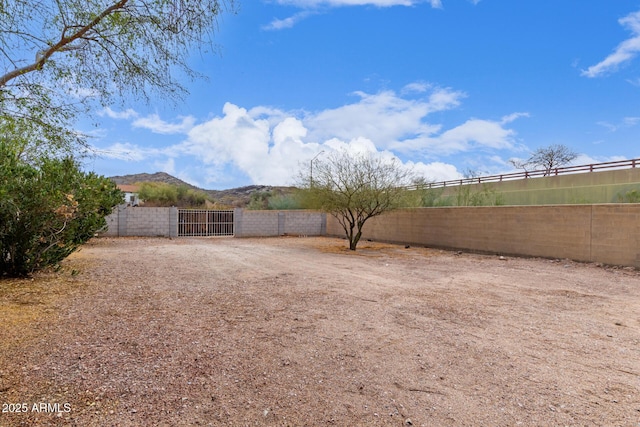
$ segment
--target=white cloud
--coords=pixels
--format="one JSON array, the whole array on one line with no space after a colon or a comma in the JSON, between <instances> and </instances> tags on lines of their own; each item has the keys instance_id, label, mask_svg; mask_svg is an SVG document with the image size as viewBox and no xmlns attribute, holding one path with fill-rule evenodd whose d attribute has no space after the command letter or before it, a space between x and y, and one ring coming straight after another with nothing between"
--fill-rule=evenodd
<instances>
[{"instance_id":1,"label":"white cloud","mask_svg":"<svg viewBox=\"0 0 640 427\"><path fill-rule=\"evenodd\" d=\"M396 142L389 148L405 153L418 152L430 157L454 154L481 147L492 149L508 149L513 148L513 139L515 131L503 127L503 123L489 120L471 119L462 124L437 135L427 135Z\"/></svg>"},{"instance_id":2,"label":"white cloud","mask_svg":"<svg viewBox=\"0 0 640 427\"><path fill-rule=\"evenodd\" d=\"M427 91L431 88L431 85L427 83L423 82L413 82L415 83L406 84L408 85L404 86L401 92L402 94L419 93L423 93Z\"/></svg>"},{"instance_id":3,"label":"white cloud","mask_svg":"<svg viewBox=\"0 0 640 427\"><path fill-rule=\"evenodd\" d=\"M597 77L617 69L619 65L629 61L636 57L640 51L640 11L629 14L618 21L622 26L626 27L632 32L633 36L619 44L613 53L597 64L590 67L586 70L582 71L582 75L588 77Z\"/></svg>"},{"instance_id":4,"label":"white cloud","mask_svg":"<svg viewBox=\"0 0 640 427\"><path fill-rule=\"evenodd\" d=\"M129 119L138 117L138 113L132 109L128 109L124 111L117 112L113 110L109 107L105 107L99 114L101 116L106 116L113 119Z\"/></svg>"},{"instance_id":5,"label":"white cloud","mask_svg":"<svg viewBox=\"0 0 640 427\"><path fill-rule=\"evenodd\" d=\"M410 6L423 2L419 0L279 0L276 2L282 5L293 6L300 8L309 9L323 7L363 6L375 6L380 7L403 6ZM440 0L427 0L434 7L442 6Z\"/></svg>"},{"instance_id":6,"label":"white cloud","mask_svg":"<svg viewBox=\"0 0 640 427\"><path fill-rule=\"evenodd\" d=\"M416 5L420 3L429 3L431 7L439 9L443 7L441 0L277 0L278 5L291 6L304 10L284 19L274 19L268 24L262 27L265 30L278 30L291 28L302 20L315 13L322 8L332 8L354 6L371 6L383 8L386 7L403 6L407 7ZM471 0L475 2L480 0Z\"/></svg>"},{"instance_id":7,"label":"white cloud","mask_svg":"<svg viewBox=\"0 0 640 427\"><path fill-rule=\"evenodd\" d=\"M433 162L426 164L421 162L415 163L410 161L406 164L414 171L417 176L426 178L429 182L436 182L453 180L463 178L462 174L457 169L454 165L441 162Z\"/></svg>"},{"instance_id":8,"label":"white cloud","mask_svg":"<svg viewBox=\"0 0 640 427\"><path fill-rule=\"evenodd\" d=\"M309 11L304 11L295 14L287 18L283 19L275 19L268 24L262 27L263 30L278 30L290 28L294 26L299 22L313 14Z\"/></svg>"},{"instance_id":9,"label":"white cloud","mask_svg":"<svg viewBox=\"0 0 640 427\"><path fill-rule=\"evenodd\" d=\"M284 111L266 106L259 106L248 109L229 103L225 104L220 115L215 115L198 124L192 117L181 117L173 124L165 122L156 115L141 118L134 114L129 115L133 127L143 127L155 132L184 134L184 141L165 148L148 148L126 143L114 144L106 150L106 157L135 161L153 159L156 168L172 173L206 176L205 180L222 180L225 171L231 170L245 174L255 184L285 185L292 184L300 170L305 171L309 168L311 159L323 151L327 154L335 150L345 150L352 153L375 153L389 159L403 157L405 163L430 180L458 179L460 175L455 166L436 160L439 156L456 154L480 147L488 151L513 148L515 131L507 126L519 117L527 117L527 113L513 113L498 120L470 119L456 126L445 128L442 124L428 122L430 114L458 107L465 93L418 82L411 93L412 98L403 97L389 90L373 94L356 91L357 100L349 104L314 112ZM424 159L435 160L430 163L423 163ZM126 114L110 113L115 116L126 116ZM186 171L184 165L188 163L190 167Z\"/></svg>"},{"instance_id":10,"label":"white cloud","mask_svg":"<svg viewBox=\"0 0 640 427\"><path fill-rule=\"evenodd\" d=\"M336 137L345 140L363 137L370 139L379 147L383 148L393 146L399 141L409 137L429 135L439 131L440 126L426 123L424 119L429 113L448 110L458 106L464 93L449 89L437 88L424 100L410 100L398 96L392 91L384 91L377 94L368 94L360 91L354 94L360 98L358 102L346 105L333 109L328 109L309 116L305 119L305 124L309 127L311 139L320 140Z\"/></svg>"},{"instance_id":11,"label":"white cloud","mask_svg":"<svg viewBox=\"0 0 640 427\"><path fill-rule=\"evenodd\" d=\"M624 117L621 123L617 124L613 124L609 122L604 121L600 121L595 124L607 128L611 132L616 132L621 129L630 128L634 127L640 123L640 117Z\"/></svg>"},{"instance_id":12,"label":"white cloud","mask_svg":"<svg viewBox=\"0 0 640 427\"><path fill-rule=\"evenodd\" d=\"M527 118L530 117L530 114L525 112L517 112L503 117L500 123L504 125L510 123L518 119L523 117Z\"/></svg>"},{"instance_id":13,"label":"white cloud","mask_svg":"<svg viewBox=\"0 0 640 427\"><path fill-rule=\"evenodd\" d=\"M403 99L390 90L376 94L356 93L360 100L354 103L313 113L288 113L267 107L258 107L248 110L230 103L225 104L222 114L192 128L188 133L188 139L176 148L185 154L195 157L211 167L219 170L230 164L245 173L255 183L290 184L300 168L306 170L311 159L322 151L346 150L353 153L379 153L389 158L395 157L394 150L400 153L415 153L422 157L452 154L469 150L478 146L490 149L511 148L515 132L503 126L527 113L515 113L505 117L500 121L474 119L442 132L442 125L426 123L425 119L432 112L446 110L458 105L463 94L449 89L435 88L421 100ZM439 162L426 164L410 162L432 180L457 179L460 175L454 166Z\"/></svg>"},{"instance_id":14,"label":"white cloud","mask_svg":"<svg viewBox=\"0 0 640 427\"><path fill-rule=\"evenodd\" d=\"M132 124L133 127L149 129L154 133L163 134L174 134L185 133L193 127L195 122L195 118L190 116L182 117L177 117L181 122L172 124L164 121L156 114L153 114L146 117L136 119Z\"/></svg>"},{"instance_id":15,"label":"white cloud","mask_svg":"<svg viewBox=\"0 0 640 427\"><path fill-rule=\"evenodd\" d=\"M129 161L139 162L158 155L162 153L160 150L154 148L144 147L129 143L116 143L104 149L94 148L94 151L101 156L105 158L115 159Z\"/></svg>"},{"instance_id":16,"label":"white cloud","mask_svg":"<svg viewBox=\"0 0 640 427\"><path fill-rule=\"evenodd\" d=\"M174 176L176 175L175 160L172 156L164 161L156 161L154 164L158 170Z\"/></svg>"}]
</instances>

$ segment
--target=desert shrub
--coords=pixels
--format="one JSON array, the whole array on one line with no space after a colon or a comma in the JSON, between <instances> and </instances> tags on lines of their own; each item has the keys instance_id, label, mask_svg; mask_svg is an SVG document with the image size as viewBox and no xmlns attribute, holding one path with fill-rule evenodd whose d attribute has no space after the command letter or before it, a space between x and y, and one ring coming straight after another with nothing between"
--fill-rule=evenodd
<instances>
[{"instance_id":1,"label":"desert shrub","mask_svg":"<svg viewBox=\"0 0 640 427\"><path fill-rule=\"evenodd\" d=\"M113 182L104 177L81 171L79 164L73 158L41 158L31 163L25 162L4 143L0 143L0 233L0 276L22 276L58 263L69 255L106 225L105 216L111 213L116 205L122 202L122 194Z\"/></svg>"},{"instance_id":2,"label":"desert shrub","mask_svg":"<svg viewBox=\"0 0 640 427\"><path fill-rule=\"evenodd\" d=\"M192 189L183 185L178 186L161 182L144 182L139 184L139 188L138 197L148 206L161 206L168 207L173 206L185 208L195 208L204 207L208 198L204 192Z\"/></svg>"},{"instance_id":3,"label":"desert shrub","mask_svg":"<svg viewBox=\"0 0 640 427\"><path fill-rule=\"evenodd\" d=\"M297 194L293 193L294 194L283 194L271 196L268 200L268 209L273 210L287 210L302 209L302 203Z\"/></svg>"},{"instance_id":4,"label":"desert shrub","mask_svg":"<svg viewBox=\"0 0 640 427\"><path fill-rule=\"evenodd\" d=\"M247 205L246 209L251 210L264 210L269 208L269 200L272 196L272 191L256 191L251 194L249 202Z\"/></svg>"},{"instance_id":5,"label":"desert shrub","mask_svg":"<svg viewBox=\"0 0 640 427\"><path fill-rule=\"evenodd\" d=\"M623 194L618 194L618 202L623 203L640 203L640 192L637 192L639 191L635 189L627 191Z\"/></svg>"}]
</instances>

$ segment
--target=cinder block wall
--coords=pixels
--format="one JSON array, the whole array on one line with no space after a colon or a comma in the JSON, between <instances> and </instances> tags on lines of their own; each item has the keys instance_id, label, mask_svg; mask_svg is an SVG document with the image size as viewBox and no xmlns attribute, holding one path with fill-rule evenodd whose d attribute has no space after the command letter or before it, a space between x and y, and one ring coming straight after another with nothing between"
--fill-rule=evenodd
<instances>
[{"instance_id":1,"label":"cinder block wall","mask_svg":"<svg viewBox=\"0 0 640 427\"><path fill-rule=\"evenodd\" d=\"M153 237L157 236L166 237L177 237L178 210L174 207L140 207L120 206L112 214L107 217L107 221L108 229L102 234L106 236L140 236Z\"/></svg>"},{"instance_id":2,"label":"cinder block wall","mask_svg":"<svg viewBox=\"0 0 640 427\"><path fill-rule=\"evenodd\" d=\"M283 211L284 217L284 233L290 235L322 235L326 234L326 214L322 212L300 211Z\"/></svg>"},{"instance_id":3,"label":"cinder block wall","mask_svg":"<svg viewBox=\"0 0 640 427\"><path fill-rule=\"evenodd\" d=\"M278 236L286 234L291 235L322 235L326 234L326 214L321 212L292 210L291 211L252 210L234 209L234 233L235 237Z\"/></svg>"},{"instance_id":4,"label":"cinder block wall","mask_svg":"<svg viewBox=\"0 0 640 427\"><path fill-rule=\"evenodd\" d=\"M269 237L281 235L278 231L278 211L254 210L234 209L234 237Z\"/></svg>"},{"instance_id":5,"label":"cinder block wall","mask_svg":"<svg viewBox=\"0 0 640 427\"><path fill-rule=\"evenodd\" d=\"M607 204L597 205L480 207L424 208L399 210L370 220L365 224L363 237L375 240L493 253L570 259L640 267L640 204ZM344 232L335 218L327 216L327 235L343 236Z\"/></svg>"}]
</instances>

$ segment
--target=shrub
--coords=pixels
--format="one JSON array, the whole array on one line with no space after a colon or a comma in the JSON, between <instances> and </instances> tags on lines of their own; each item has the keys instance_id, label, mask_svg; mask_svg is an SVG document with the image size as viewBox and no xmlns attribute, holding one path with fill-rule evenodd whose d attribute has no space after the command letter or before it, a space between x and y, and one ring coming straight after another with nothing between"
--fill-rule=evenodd
<instances>
[{"instance_id":1,"label":"shrub","mask_svg":"<svg viewBox=\"0 0 640 427\"><path fill-rule=\"evenodd\" d=\"M105 216L111 213L114 207L122 202L122 194L112 182L106 178L95 174L82 172L77 162L71 158L59 159L44 158L31 163L24 162L4 143L0 143L0 180L3 184L0 190L0 276L23 276L60 262L106 225Z\"/></svg>"}]
</instances>

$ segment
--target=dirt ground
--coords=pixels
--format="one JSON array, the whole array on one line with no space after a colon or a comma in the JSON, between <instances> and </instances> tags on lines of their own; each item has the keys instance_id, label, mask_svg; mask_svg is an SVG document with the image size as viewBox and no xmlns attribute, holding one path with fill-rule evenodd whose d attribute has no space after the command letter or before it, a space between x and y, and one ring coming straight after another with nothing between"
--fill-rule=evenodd
<instances>
[{"instance_id":1,"label":"dirt ground","mask_svg":"<svg viewBox=\"0 0 640 427\"><path fill-rule=\"evenodd\" d=\"M555 260L506 258L364 242L356 253L346 250L343 239L286 237L263 239L202 238L198 239L95 239L66 262L62 271L25 280L0 281L0 309L3 321L0 351L0 426L62 425L77 426L555 426L640 426L640 274L633 270Z\"/></svg>"}]
</instances>

